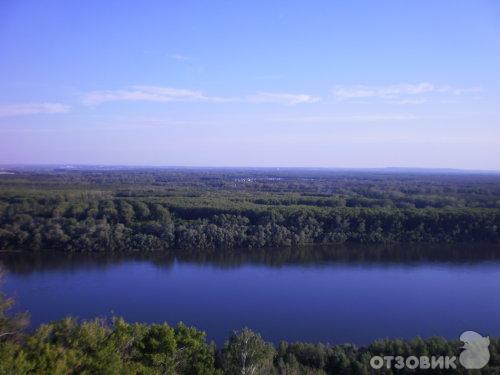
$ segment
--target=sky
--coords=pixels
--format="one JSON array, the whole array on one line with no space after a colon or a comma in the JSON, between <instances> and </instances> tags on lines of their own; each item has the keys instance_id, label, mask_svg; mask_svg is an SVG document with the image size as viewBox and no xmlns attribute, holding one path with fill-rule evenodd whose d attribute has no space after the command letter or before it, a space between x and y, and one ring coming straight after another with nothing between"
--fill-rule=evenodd
<instances>
[{"instance_id":1,"label":"sky","mask_svg":"<svg viewBox=\"0 0 500 375\"><path fill-rule=\"evenodd\" d=\"M101 164L179 166L336 167L345 168L416 167L500 170L500 2L496 0L290 1L104 1L0 0L0 164Z\"/></svg>"}]
</instances>

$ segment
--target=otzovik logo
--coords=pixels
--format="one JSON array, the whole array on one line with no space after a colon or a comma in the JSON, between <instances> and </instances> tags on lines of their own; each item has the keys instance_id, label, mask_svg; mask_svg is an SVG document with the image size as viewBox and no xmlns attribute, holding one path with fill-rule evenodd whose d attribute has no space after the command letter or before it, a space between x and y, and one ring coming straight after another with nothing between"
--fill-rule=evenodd
<instances>
[{"instance_id":1,"label":"otzovik logo","mask_svg":"<svg viewBox=\"0 0 500 375\"><path fill-rule=\"evenodd\" d=\"M370 360L370 364L373 369L381 369L384 367L388 369L394 368L399 370L406 368L412 370L419 369L423 370L444 369L457 369L456 356L410 356L406 357L400 356L387 355L383 356L373 356ZM466 331L460 335L460 340L465 344L461 347L463 349L458 358L461 365L466 369L480 369L486 366L490 359L489 346L490 342L489 337L482 337L479 333L472 331Z\"/></svg>"},{"instance_id":2,"label":"otzovik logo","mask_svg":"<svg viewBox=\"0 0 500 375\"><path fill-rule=\"evenodd\" d=\"M467 369L480 369L488 364L490 357L490 353L488 347L490 343L489 337L483 337L475 331L465 331L460 337L460 339L464 344L462 348L464 349L461 353L459 359L461 365Z\"/></svg>"}]
</instances>

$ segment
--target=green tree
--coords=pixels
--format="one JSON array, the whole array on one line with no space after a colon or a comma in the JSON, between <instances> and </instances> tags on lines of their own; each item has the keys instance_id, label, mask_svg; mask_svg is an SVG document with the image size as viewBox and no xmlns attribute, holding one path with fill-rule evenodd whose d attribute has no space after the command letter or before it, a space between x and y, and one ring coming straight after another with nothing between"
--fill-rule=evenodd
<instances>
[{"instance_id":1,"label":"green tree","mask_svg":"<svg viewBox=\"0 0 500 375\"><path fill-rule=\"evenodd\" d=\"M29 322L29 315L26 313L10 314L9 312L15 301L11 298L6 298L4 294L0 291L0 342L7 341L12 341L20 339L23 333L24 327L25 329ZM2 269L0 269L0 286L3 281L3 277L4 273Z\"/></svg>"},{"instance_id":2,"label":"green tree","mask_svg":"<svg viewBox=\"0 0 500 375\"><path fill-rule=\"evenodd\" d=\"M268 375L271 371L273 367L273 360L275 353L273 346L269 343L265 342L259 334L254 332L247 328L242 330L233 332L229 339L225 344L223 350L223 365L225 372L229 375Z\"/></svg>"}]
</instances>

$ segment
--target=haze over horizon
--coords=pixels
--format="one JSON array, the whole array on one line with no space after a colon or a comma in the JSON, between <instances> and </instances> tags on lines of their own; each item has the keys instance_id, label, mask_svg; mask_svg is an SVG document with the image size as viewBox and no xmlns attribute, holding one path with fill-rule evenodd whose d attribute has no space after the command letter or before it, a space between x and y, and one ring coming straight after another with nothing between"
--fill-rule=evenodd
<instances>
[{"instance_id":1,"label":"haze over horizon","mask_svg":"<svg viewBox=\"0 0 500 375\"><path fill-rule=\"evenodd\" d=\"M0 164L80 164L176 166L379 168L389 167L500 170L500 3L492 0L468 1L413 1L293 2L160 2L102 2L94 0L79 4L60 1L28 2L5 1L0 4L0 50L5 58L0 60Z\"/></svg>"}]
</instances>

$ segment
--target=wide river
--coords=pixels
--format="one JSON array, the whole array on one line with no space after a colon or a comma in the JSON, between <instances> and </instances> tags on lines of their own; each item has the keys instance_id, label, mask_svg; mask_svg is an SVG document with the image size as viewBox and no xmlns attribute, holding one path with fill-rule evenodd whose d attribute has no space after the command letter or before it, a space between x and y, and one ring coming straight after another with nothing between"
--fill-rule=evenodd
<instances>
[{"instance_id":1,"label":"wide river","mask_svg":"<svg viewBox=\"0 0 500 375\"><path fill-rule=\"evenodd\" d=\"M485 335L500 336L500 247L476 246L453 247L431 246L407 247L334 247L221 252L210 254L182 254L176 256L156 253L142 254L69 254L46 252L42 254L18 253L0 253L0 261L5 272L2 291L16 299L16 310L29 310L33 327L69 315L85 318L119 315L130 321L175 323L181 321L205 330L210 338L221 344L232 330L247 326L261 333L266 340L277 342L281 340L338 343L352 342L359 345L384 337L397 338L428 337L436 335L457 339L462 331L473 330Z\"/></svg>"}]
</instances>

